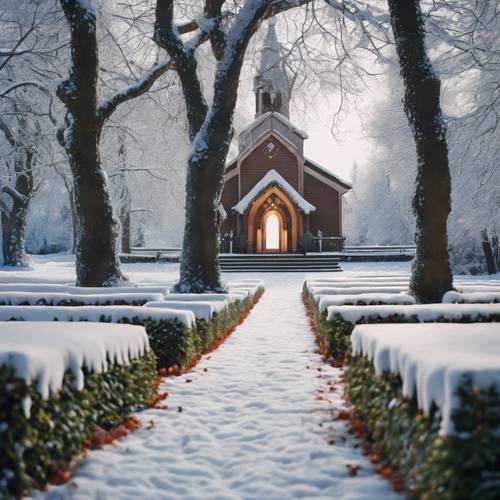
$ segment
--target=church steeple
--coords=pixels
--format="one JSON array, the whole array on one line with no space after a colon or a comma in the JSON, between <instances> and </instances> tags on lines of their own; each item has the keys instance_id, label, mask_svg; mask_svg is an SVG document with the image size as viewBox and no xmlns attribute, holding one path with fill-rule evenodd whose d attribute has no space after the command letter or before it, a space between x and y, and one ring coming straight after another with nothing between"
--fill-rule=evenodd
<instances>
[{"instance_id":1,"label":"church steeple","mask_svg":"<svg viewBox=\"0 0 500 500\"><path fill-rule=\"evenodd\" d=\"M289 118L289 109L290 91L288 79L282 63L280 48L275 28L275 21L272 17L268 23L268 28L261 54L260 64L256 75L254 79L254 90L256 98L256 117L270 111L278 112Z\"/></svg>"}]
</instances>

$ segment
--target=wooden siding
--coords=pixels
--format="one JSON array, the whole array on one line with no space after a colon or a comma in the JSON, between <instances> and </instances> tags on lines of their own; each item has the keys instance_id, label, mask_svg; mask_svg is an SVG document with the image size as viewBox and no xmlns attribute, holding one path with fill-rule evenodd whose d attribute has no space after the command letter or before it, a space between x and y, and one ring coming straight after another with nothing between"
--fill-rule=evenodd
<instances>
[{"instance_id":1,"label":"wooden siding","mask_svg":"<svg viewBox=\"0 0 500 500\"><path fill-rule=\"evenodd\" d=\"M338 192L314 177L306 173L304 176L304 198L316 207L316 211L309 214L309 231L316 235L318 230L322 230L323 236L341 236L340 221L340 197Z\"/></svg>"},{"instance_id":2,"label":"wooden siding","mask_svg":"<svg viewBox=\"0 0 500 500\"><path fill-rule=\"evenodd\" d=\"M274 169L283 177L299 192L298 165L297 157L291 152L279 141L275 137L271 137L254 150L242 161L240 169L241 183L241 199L247 194L258 181L260 181L269 170ZM268 158L264 153L263 149L269 142L273 142L279 150L273 158Z\"/></svg>"}]
</instances>

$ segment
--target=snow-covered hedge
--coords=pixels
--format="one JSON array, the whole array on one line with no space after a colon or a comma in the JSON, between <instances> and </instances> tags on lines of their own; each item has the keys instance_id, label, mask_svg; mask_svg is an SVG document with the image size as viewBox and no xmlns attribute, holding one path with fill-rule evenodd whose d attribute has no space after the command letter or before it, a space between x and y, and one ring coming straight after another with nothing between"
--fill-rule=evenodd
<instances>
[{"instance_id":1,"label":"snow-covered hedge","mask_svg":"<svg viewBox=\"0 0 500 500\"><path fill-rule=\"evenodd\" d=\"M461 293L453 291L449 291L444 294L443 299L443 303L467 303L471 304L476 303L500 303L500 291L496 292L495 291L487 292L471 292Z\"/></svg>"},{"instance_id":2,"label":"snow-covered hedge","mask_svg":"<svg viewBox=\"0 0 500 500\"><path fill-rule=\"evenodd\" d=\"M307 307L311 310L311 317L314 322L316 332L325 354L343 358L350 347L350 336L356 324L377 323L405 323L438 322L469 323L474 322L500 322L500 304L466 304L394 305L390 304L376 305L328 305L325 310L321 311L315 298L304 285L303 297ZM324 295L319 301L329 298ZM363 297L363 293L359 297Z\"/></svg>"},{"instance_id":3,"label":"snow-covered hedge","mask_svg":"<svg viewBox=\"0 0 500 500\"><path fill-rule=\"evenodd\" d=\"M44 283L0 283L0 292L4 293L9 292L30 292L42 294L49 293L63 293L75 295L106 295L118 293L121 294L129 293L133 294L138 293L158 293L164 295L168 294L170 286L157 285L120 287L80 287L60 284Z\"/></svg>"},{"instance_id":4,"label":"snow-covered hedge","mask_svg":"<svg viewBox=\"0 0 500 500\"><path fill-rule=\"evenodd\" d=\"M352 305L410 305L416 303L415 298L410 295L402 293L366 293L362 294L330 295L316 295L314 298L321 313L331 306Z\"/></svg>"},{"instance_id":5,"label":"snow-covered hedge","mask_svg":"<svg viewBox=\"0 0 500 500\"><path fill-rule=\"evenodd\" d=\"M132 324L144 326L148 335L151 347L156 355L158 367L165 368L175 366L181 369L188 367L211 345L219 339L250 309L264 290L260 286L254 294L253 290L224 294L174 294L168 295L170 307L166 307L165 303L155 300L146 307L130 306L0 306L0 321L18 320L25 321L81 321ZM206 315L206 306L188 305L193 302L200 303L211 303L213 311L208 319ZM205 317L201 317L202 309L205 309Z\"/></svg>"},{"instance_id":6,"label":"snow-covered hedge","mask_svg":"<svg viewBox=\"0 0 500 500\"><path fill-rule=\"evenodd\" d=\"M379 465L391 468L395 475L402 478L411 498L436 498L445 499L468 498L498 499L500 475L500 325L496 323L484 324L467 324L367 325L357 326L353 334L353 355L349 359L345 377L347 397L354 406L358 417L367 431L375 452L384 461Z\"/></svg>"},{"instance_id":7,"label":"snow-covered hedge","mask_svg":"<svg viewBox=\"0 0 500 500\"><path fill-rule=\"evenodd\" d=\"M68 467L72 459L88 447L88 439L98 427L108 429L121 423L130 412L144 406L155 397L155 379L156 373L155 355L150 351L145 330L138 326L92 324L88 323L8 323L2 322L0 329L0 497L18 497L26 493L29 488L41 488L49 480L56 477Z\"/></svg>"},{"instance_id":8,"label":"snow-covered hedge","mask_svg":"<svg viewBox=\"0 0 500 500\"><path fill-rule=\"evenodd\" d=\"M37 305L60 306L107 305L134 305L132 306L144 305L146 302L163 300L164 295L160 293L119 293L97 294L77 294L57 292L41 292L12 291L10 292L0 291L0 305Z\"/></svg>"}]
</instances>

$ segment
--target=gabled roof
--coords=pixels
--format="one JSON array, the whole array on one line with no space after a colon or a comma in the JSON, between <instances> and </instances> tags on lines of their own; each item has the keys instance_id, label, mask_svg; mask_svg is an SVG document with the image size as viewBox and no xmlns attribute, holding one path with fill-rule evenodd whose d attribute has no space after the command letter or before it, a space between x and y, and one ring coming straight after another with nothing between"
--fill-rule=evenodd
<instances>
[{"instance_id":1,"label":"gabled roof","mask_svg":"<svg viewBox=\"0 0 500 500\"><path fill-rule=\"evenodd\" d=\"M305 166L310 168L328 179L344 188L346 190L352 189L352 185L347 181L334 174L323 166L308 158L305 158Z\"/></svg>"},{"instance_id":2,"label":"gabled roof","mask_svg":"<svg viewBox=\"0 0 500 500\"><path fill-rule=\"evenodd\" d=\"M251 130L271 116L279 121L288 128L304 139L308 139L308 134L304 131L295 126L293 123L280 113L271 111L265 113L261 115L257 118L249 125L241 131L240 136Z\"/></svg>"},{"instance_id":3,"label":"gabled roof","mask_svg":"<svg viewBox=\"0 0 500 500\"><path fill-rule=\"evenodd\" d=\"M279 186L289 197L291 201L295 203L305 214L315 211L316 207L311 204L300 195L276 170L272 169L256 184L254 186L233 208L237 213L244 214L254 200L260 194L267 188L270 186L275 185Z\"/></svg>"}]
</instances>

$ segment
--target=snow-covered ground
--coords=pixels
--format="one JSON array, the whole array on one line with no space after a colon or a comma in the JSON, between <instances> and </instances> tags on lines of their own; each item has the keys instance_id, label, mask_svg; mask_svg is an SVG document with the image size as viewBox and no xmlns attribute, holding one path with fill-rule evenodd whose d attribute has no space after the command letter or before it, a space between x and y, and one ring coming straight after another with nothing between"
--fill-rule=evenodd
<instances>
[{"instance_id":1,"label":"snow-covered ground","mask_svg":"<svg viewBox=\"0 0 500 500\"><path fill-rule=\"evenodd\" d=\"M345 420L335 418L344 407L340 370L324 364L318 354L300 297L304 274L262 274L266 281L266 291L248 318L219 349L201 361L193 371L177 378L167 378L162 388L168 392L167 409L152 409L139 413L142 428L103 450L93 451L74 468L71 481L63 486L53 487L46 493L33 492L35 498L127 499L148 498L272 499L303 498L389 499L398 497L386 480L374 473L372 465L362 453L359 442L349 434ZM74 278L74 271L69 258L35 258L32 271L18 271L14 274L26 282L71 282ZM179 268L171 264L133 264L124 267L132 280L142 283L161 283L175 278ZM253 275L227 274L226 279L237 279ZM0 282L13 274L0 270Z\"/></svg>"},{"instance_id":2,"label":"snow-covered ground","mask_svg":"<svg viewBox=\"0 0 500 500\"><path fill-rule=\"evenodd\" d=\"M73 468L71 481L63 486L51 487L47 493L33 492L35 498L61 499L195 498L268 499L307 498L384 499L399 498L384 479L374 473L372 465L362 453L359 442L348 433L346 421L336 418L344 407L340 370L324 364L318 354L300 297L304 274L260 273L256 275L226 274L227 280L258 276L266 279L266 292L247 319L219 349L203 359L194 370L180 377L166 379L162 388L169 393L166 409L151 409L138 414L143 428L103 450L93 451ZM13 271L0 268L0 282L74 283L74 265L68 256L34 257L32 271ZM178 272L177 264L128 264L123 268L133 282L144 284L164 284L176 279ZM342 263L345 277L357 275L370 276L389 272L404 274L409 272L409 263ZM338 277L339 273L321 273L321 277Z\"/></svg>"}]
</instances>

